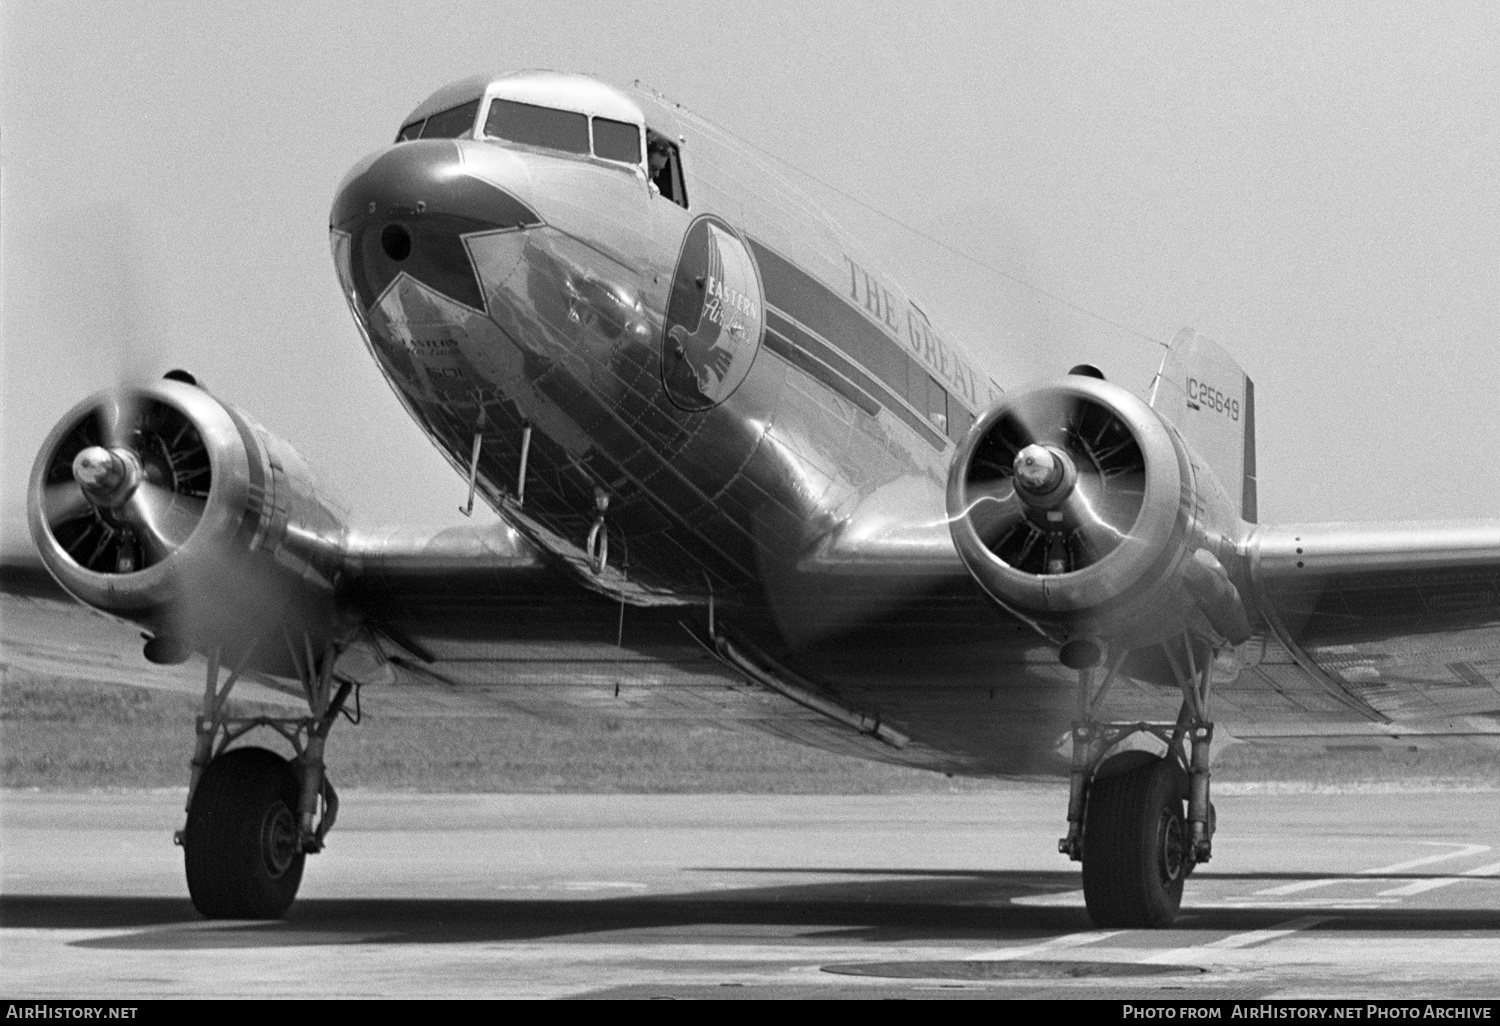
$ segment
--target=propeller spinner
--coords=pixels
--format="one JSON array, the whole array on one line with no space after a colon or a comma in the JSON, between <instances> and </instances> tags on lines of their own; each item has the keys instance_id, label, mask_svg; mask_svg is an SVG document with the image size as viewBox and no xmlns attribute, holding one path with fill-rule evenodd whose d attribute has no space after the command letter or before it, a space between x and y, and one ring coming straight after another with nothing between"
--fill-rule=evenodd
<instances>
[{"instance_id":1,"label":"propeller spinner","mask_svg":"<svg viewBox=\"0 0 1500 1026\"><path fill-rule=\"evenodd\" d=\"M75 564L99 574L130 574L160 562L187 540L202 518L211 483L210 457L198 431L186 414L158 400L127 391L104 400L86 413L54 452L45 472L42 513L48 529Z\"/></svg>"},{"instance_id":2,"label":"propeller spinner","mask_svg":"<svg viewBox=\"0 0 1500 1026\"><path fill-rule=\"evenodd\" d=\"M965 483L975 530L985 547L1008 566L1035 575L1055 575L1091 567L1126 539L1137 521L1145 497L1145 458L1130 428L1107 406L1081 396L1042 396L1039 401L1009 410L977 446Z\"/></svg>"}]
</instances>

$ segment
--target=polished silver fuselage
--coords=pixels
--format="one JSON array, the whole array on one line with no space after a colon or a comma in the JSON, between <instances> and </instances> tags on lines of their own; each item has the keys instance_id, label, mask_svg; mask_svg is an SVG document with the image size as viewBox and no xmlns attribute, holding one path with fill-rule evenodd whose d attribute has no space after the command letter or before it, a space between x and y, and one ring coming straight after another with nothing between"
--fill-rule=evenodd
<instances>
[{"instance_id":1,"label":"polished silver fuselage","mask_svg":"<svg viewBox=\"0 0 1500 1026\"><path fill-rule=\"evenodd\" d=\"M455 467L467 475L478 433L477 485L482 495L536 543L573 564L586 584L635 604L762 600L768 575L782 572L882 486L905 481L904 512L914 520L939 521L952 438L997 391L890 281L753 150L646 93L635 93L648 124L681 140L689 209L658 195L644 177L616 163L472 139L399 143L401 147L456 147L465 172L499 185L534 210L541 224L465 239L486 300L482 310L453 301L412 277L399 278L366 310L349 281L349 235L335 230L335 254L372 353L406 406ZM737 233L756 262L758 321L740 342L743 378L708 408L684 409L666 384L673 353L666 332L675 275L690 227L704 219ZM586 544L604 496L609 558L598 572L588 566ZM942 387L944 410L932 418L927 392ZM524 492L519 470L530 427Z\"/></svg>"}]
</instances>

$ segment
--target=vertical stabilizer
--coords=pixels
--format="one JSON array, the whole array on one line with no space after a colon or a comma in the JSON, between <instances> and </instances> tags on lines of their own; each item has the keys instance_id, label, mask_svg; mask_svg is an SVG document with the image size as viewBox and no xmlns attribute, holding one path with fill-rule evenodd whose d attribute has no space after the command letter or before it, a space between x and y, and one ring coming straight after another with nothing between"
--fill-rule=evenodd
<instances>
[{"instance_id":1,"label":"vertical stabilizer","mask_svg":"<svg viewBox=\"0 0 1500 1026\"><path fill-rule=\"evenodd\" d=\"M1239 497L1242 518L1251 523L1257 519L1254 383L1222 346L1186 327L1173 338L1151 389L1150 405L1179 430L1195 452L1211 468L1231 497Z\"/></svg>"}]
</instances>

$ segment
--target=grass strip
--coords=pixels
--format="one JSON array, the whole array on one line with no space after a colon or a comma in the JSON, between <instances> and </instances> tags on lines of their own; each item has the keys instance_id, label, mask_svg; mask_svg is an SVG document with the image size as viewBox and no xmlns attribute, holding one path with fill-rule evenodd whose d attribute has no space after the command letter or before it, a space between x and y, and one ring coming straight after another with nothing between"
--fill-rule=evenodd
<instances>
[{"instance_id":1,"label":"grass strip","mask_svg":"<svg viewBox=\"0 0 1500 1026\"><path fill-rule=\"evenodd\" d=\"M549 723L533 719L381 718L368 712L359 727L337 726L329 744L329 770L340 787L440 792L557 793L946 793L988 790L1003 785L841 757L771 737L692 722L669 722L600 717ZM7 671L0 680L0 787L52 789L172 787L187 782L197 701L185 695ZM1492 750L1461 746L1416 750L1363 747L1352 744L1327 750L1291 750L1243 743L1224 748L1214 763L1215 783L1294 783L1328 787L1418 783L1436 786L1500 786L1500 761ZM252 742L285 749L284 743L260 731ZM240 704L237 715L262 711Z\"/></svg>"}]
</instances>

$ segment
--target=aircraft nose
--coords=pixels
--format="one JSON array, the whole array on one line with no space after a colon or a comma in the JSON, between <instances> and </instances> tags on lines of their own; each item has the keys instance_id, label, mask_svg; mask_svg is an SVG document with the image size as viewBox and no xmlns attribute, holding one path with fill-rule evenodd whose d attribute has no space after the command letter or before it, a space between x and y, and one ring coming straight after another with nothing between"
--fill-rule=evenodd
<instances>
[{"instance_id":1,"label":"aircraft nose","mask_svg":"<svg viewBox=\"0 0 1500 1026\"><path fill-rule=\"evenodd\" d=\"M538 226L543 220L515 194L465 172L459 145L450 140L420 140L398 144L356 167L339 189L330 216L330 227L350 235L349 268L359 299L368 310L398 274L403 272L463 305L484 311L484 293L463 238L472 234Z\"/></svg>"}]
</instances>

